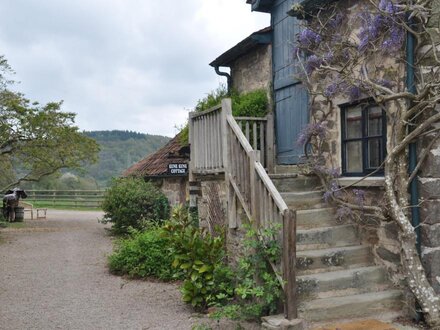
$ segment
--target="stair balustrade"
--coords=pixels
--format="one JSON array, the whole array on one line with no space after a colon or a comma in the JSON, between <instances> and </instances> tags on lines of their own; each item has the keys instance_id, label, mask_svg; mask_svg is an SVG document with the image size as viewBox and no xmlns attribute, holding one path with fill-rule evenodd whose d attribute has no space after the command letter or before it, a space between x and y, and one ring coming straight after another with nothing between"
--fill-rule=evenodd
<instances>
[{"instance_id":1,"label":"stair balustrade","mask_svg":"<svg viewBox=\"0 0 440 330\"><path fill-rule=\"evenodd\" d=\"M230 228L237 228L237 201L239 202L250 222L259 230L277 223L281 225L282 231L280 236L283 254L280 265L271 264L276 273L283 276L279 279L285 295L285 303L284 312L287 319L297 318L296 285L295 265L296 261L296 212L289 209L278 191L273 184L261 162L261 154L268 155L268 151L264 149L264 141L272 141L268 137L269 125L264 126L263 119L258 125L253 118L239 118L245 133L232 115L231 99L224 99L220 106L198 113L190 113L189 121L191 152L190 175L202 174L224 173L227 190L227 211ZM255 150L249 141L252 140L254 148L260 146L263 151ZM251 131L251 120L254 120Z\"/></svg>"}]
</instances>

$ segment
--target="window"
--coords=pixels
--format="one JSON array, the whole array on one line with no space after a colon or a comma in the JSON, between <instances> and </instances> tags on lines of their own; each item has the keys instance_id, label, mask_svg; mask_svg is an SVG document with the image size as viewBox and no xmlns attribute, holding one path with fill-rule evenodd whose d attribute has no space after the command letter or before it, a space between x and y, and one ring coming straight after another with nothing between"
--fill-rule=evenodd
<instances>
[{"instance_id":1,"label":"window","mask_svg":"<svg viewBox=\"0 0 440 330\"><path fill-rule=\"evenodd\" d=\"M364 103L355 105L342 107L342 173L347 176L364 175L372 172L378 169L385 158L386 146L385 134L386 130L386 119L384 111L378 106L370 103ZM380 175L384 173L382 169L374 174Z\"/></svg>"}]
</instances>

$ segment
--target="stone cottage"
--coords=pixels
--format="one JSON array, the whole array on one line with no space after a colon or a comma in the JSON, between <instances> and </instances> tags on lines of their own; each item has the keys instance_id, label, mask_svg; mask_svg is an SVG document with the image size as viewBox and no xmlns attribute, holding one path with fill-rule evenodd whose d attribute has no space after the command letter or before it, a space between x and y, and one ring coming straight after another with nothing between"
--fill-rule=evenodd
<instances>
[{"instance_id":1,"label":"stone cottage","mask_svg":"<svg viewBox=\"0 0 440 330\"><path fill-rule=\"evenodd\" d=\"M223 222L227 222L229 249L239 246L242 221L248 221L261 228L277 222L282 225L283 266L278 268L284 277L286 301L285 316L291 320L299 316L309 321L323 321L370 316L388 318L400 315L412 315L416 308L402 269L403 262L397 225L388 218L373 222L369 217L360 227L356 222L342 221L337 209L323 200L322 182L313 176L300 174L306 148L295 142L312 119L311 114L328 104L318 97L310 96L300 77L304 58L294 56L299 35L307 21L313 22L313 15L334 3L345 13L344 20L362 15L364 3L360 1L278 0L247 0L253 10L271 14L270 45L266 53L271 59L259 59L260 64L255 64L258 57L237 56L231 62L225 54L236 54L234 48L217 58L212 64L218 72L220 66L229 66L231 70L230 84L253 85L251 77L263 72L270 72L270 81L266 83L272 96L273 124L264 131L266 140L274 141L271 145L254 148L242 125L238 125L230 114L230 104L226 100L220 107L201 114L190 114L190 133L191 149L190 180L202 185L201 211L210 208L208 185L216 184L217 205L222 205ZM372 99L361 94L354 98L339 96L331 100L332 110L325 123L329 131L323 146L328 168L338 169L338 185L365 191L363 198L377 207L383 201L385 180L381 167L387 156L385 147L390 135L390 122L382 108L377 106ZM418 201L408 201L414 205L420 203L420 226L421 258L431 285L439 291L440 265L440 237L437 233L438 196L439 142L428 138L415 146L419 155L427 154L426 165L418 170L418 186L411 189L420 193ZM409 70L405 63L383 57L378 59L378 69L394 68L400 74L398 81L404 83ZM272 166L265 166L260 153L266 154L269 146L273 151ZM319 84L322 77L312 75L310 85ZM247 70L238 69L233 66L244 63ZM267 63L271 64L271 70L261 70ZM345 23L341 23L335 28L343 28ZM417 214L417 208L412 207L412 213ZM417 197L417 192L407 196ZM359 180L366 175L370 175L367 179Z\"/></svg>"},{"instance_id":2,"label":"stone cottage","mask_svg":"<svg viewBox=\"0 0 440 330\"><path fill-rule=\"evenodd\" d=\"M171 206L186 203L188 199L188 178L189 146L182 143L180 134L178 134L163 147L131 166L122 173L122 177L140 177L150 181L157 185L166 196Z\"/></svg>"}]
</instances>

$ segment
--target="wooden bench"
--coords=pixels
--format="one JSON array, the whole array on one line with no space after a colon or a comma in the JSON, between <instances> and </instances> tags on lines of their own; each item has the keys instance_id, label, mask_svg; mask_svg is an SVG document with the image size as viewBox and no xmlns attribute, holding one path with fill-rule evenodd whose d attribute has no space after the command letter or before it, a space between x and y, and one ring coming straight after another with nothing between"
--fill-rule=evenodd
<instances>
[{"instance_id":1,"label":"wooden bench","mask_svg":"<svg viewBox=\"0 0 440 330\"><path fill-rule=\"evenodd\" d=\"M19 206L24 208L24 213L29 212L32 221L34 218L34 210L36 210L36 219L46 219L47 208L34 208L32 204L27 202L19 201Z\"/></svg>"}]
</instances>

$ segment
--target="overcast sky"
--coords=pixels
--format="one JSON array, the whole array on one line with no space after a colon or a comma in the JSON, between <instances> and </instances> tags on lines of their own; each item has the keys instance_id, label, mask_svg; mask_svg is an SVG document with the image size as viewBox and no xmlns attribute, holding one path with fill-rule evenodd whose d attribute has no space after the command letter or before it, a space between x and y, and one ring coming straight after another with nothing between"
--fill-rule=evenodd
<instances>
[{"instance_id":1,"label":"overcast sky","mask_svg":"<svg viewBox=\"0 0 440 330\"><path fill-rule=\"evenodd\" d=\"M77 113L77 125L83 130L103 130L118 129L173 136L176 132L175 126L184 124L188 112L198 100L226 80L217 76L209 63L219 55L255 31L270 24L268 14L252 13L245 0L66 0L1 0L0 49L16 72L15 79L21 82L17 88L30 99L44 103L50 101L64 100L63 110Z\"/></svg>"}]
</instances>

